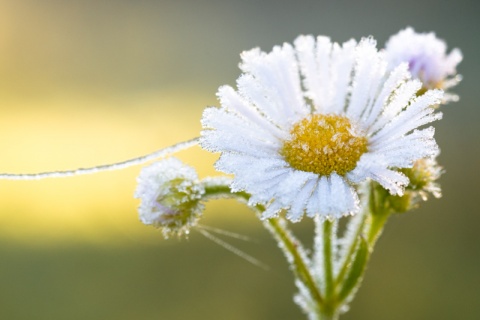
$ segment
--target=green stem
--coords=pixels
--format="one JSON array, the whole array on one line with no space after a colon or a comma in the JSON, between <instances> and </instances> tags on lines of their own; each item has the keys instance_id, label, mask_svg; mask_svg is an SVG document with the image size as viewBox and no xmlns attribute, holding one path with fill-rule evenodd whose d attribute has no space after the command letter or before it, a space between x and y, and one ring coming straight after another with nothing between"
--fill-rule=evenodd
<instances>
[{"instance_id":1,"label":"green stem","mask_svg":"<svg viewBox=\"0 0 480 320\"><path fill-rule=\"evenodd\" d=\"M332 314L328 313L320 312L320 318L318 319L325 320L337 320L339 317L338 313Z\"/></svg>"},{"instance_id":2,"label":"green stem","mask_svg":"<svg viewBox=\"0 0 480 320\"><path fill-rule=\"evenodd\" d=\"M333 275L333 268L332 263L333 265L332 252L332 222L328 220L323 222L323 253L324 257L323 262L324 262L325 282L325 299L330 300L333 296L334 292Z\"/></svg>"},{"instance_id":3,"label":"green stem","mask_svg":"<svg viewBox=\"0 0 480 320\"><path fill-rule=\"evenodd\" d=\"M335 319L337 314L336 305L335 289L333 275L333 265L332 246L332 242L333 222L326 219L323 223L323 261L324 265L325 285L325 305L322 311L321 309L322 319Z\"/></svg>"},{"instance_id":4,"label":"green stem","mask_svg":"<svg viewBox=\"0 0 480 320\"><path fill-rule=\"evenodd\" d=\"M376 185L370 185L370 196L369 201L370 215L371 219L367 236L367 240L369 247L373 249L374 244L382 232L385 224L393 211L387 203L387 199L388 193L382 188L379 189Z\"/></svg>"},{"instance_id":5,"label":"green stem","mask_svg":"<svg viewBox=\"0 0 480 320\"><path fill-rule=\"evenodd\" d=\"M282 247L292 258L292 263L294 267L293 271L296 277L304 283L311 293L313 299L317 302L319 310L323 309L324 300L304 258L298 249L299 244L283 226L279 218L272 218L265 221L271 227L269 229L283 245Z\"/></svg>"},{"instance_id":6,"label":"green stem","mask_svg":"<svg viewBox=\"0 0 480 320\"><path fill-rule=\"evenodd\" d=\"M386 222L390 216L390 213L385 213L385 212L381 214L373 214L371 220L370 229L369 227L367 241L368 243L370 248L373 248L377 240L381 234L382 232Z\"/></svg>"},{"instance_id":7,"label":"green stem","mask_svg":"<svg viewBox=\"0 0 480 320\"><path fill-rule=\"evenodd\" d=\"M335 285L337 287L343 282L349 269L350 264L353 259L356 252L359 241L361 236L364 231L365 221L366 223L366 217L368 216L368 212L361 212L362 216L361 220L358 224L358 226L353 236L353 240L343 261L343 263L338 274L336 278Z\"/></svg>"},{"instance_id":8,"label":"green stem","mask_svg":"<svg viewBox=\"0 0 480 320\"><path fill-rule=\"evenodd\" d=\"M350 247L348 253L343 263L342 268L336 280L336 284L339 293L338 298L340 304L353 295L358 288L362 279L368 262L377 239L382 232L386 222L392 211L385 197L383 189L379 189L374 185L371 184L368 193L368 204L364 206L364 210L362 220L358 226L355 234L355 238Z\"/></svg>"},{"instance_id":9,"label":"green stem","mask_svg":"<svg viewBox=\"0 0 480 320\"><path fill-rule=\"evenodd\" d=\"M235 193L232 192L229 185L225 184L221 184L220 183L216 184L206 184L205 187L205 191L204 200L209 200L213 198L238 198L244 201L248 201L249 196L248 194L243 192Z\"/></svg>"}]
</instances>

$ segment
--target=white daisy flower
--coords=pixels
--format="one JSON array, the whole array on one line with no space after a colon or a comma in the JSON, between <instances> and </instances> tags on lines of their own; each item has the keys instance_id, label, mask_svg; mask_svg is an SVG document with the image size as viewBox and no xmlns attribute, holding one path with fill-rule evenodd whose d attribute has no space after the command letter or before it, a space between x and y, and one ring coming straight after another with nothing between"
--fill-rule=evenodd
<instances>
[{"instance_id":1,"label":"white daisy flower","mask_svg":"<svg viewBox=\"0 0 480 320\"><path fill-rule=\"evenodd\" d=\"M243 190L251 194L250 204L260 203L267 206L262 218L274 217L282 210L287 210L287 218L294 222L300 220L305 212L309 217L335 218L358 212L359 202L355 185L367 179L376 180L393 194L402 194L409 178L393 169L411 167L415 160L436 154L437 150L433 128L416 129L442 117L430 107L441 100L442 92L436 89L419 97L415 96L422 84L418 81L409 79L408 66L403 63L390 74L386 73L386 62L372 38L364 39L358 44L352 39L340 46L326 37L299 36L293 48L290 44L275 47L269 54L256 49L242 53L242 74L237 81L237 91L229 86L221 86L218 92L221 108L209 107L203 113L201 145L208 150L222 153L215 166L218 170L235 175L231 187L233 191Z\"/></svg>"},{"instance_id":2,"label":"white daisy flower","mask_svg":"<svg viewBox=\"0 0 480 320\"><path fill-rule=\"evenodd\" d=\"M442 89L447 89L457 84L460 79L460 76L454 77L456 74L456 67L462 60L462 52L457 48L453 49L447 56L447 44L442 40L437 38L434 32L426 33L416 33L413 28L408 27L397 34L390 37L385 46L386 56L390 68L394 68L403 61L409 63L409 70L413 77L419 79L424 85L425 89L431 89L435 88Z\"/></svg>"},{"instance_id":3,"label":"white daisy flower","mask_svg":"<svg viewBox=\"0 0 480 320\"><path fill-rule=\"evenodd\" d=\"M188 233L190 227L194 226L200 217L204 207L200 201L205 191L203 185L198 181L198 177L195 169L183 163L179 160L175 158L170 158L154 163L142 169L137 179L138 185L135 194L135 198L141 199L141 203L138 209L140 220L147 225L152 225L162 229L164 236L167 237L172 234L180 235Z\"/></svg>"}]
</instances>

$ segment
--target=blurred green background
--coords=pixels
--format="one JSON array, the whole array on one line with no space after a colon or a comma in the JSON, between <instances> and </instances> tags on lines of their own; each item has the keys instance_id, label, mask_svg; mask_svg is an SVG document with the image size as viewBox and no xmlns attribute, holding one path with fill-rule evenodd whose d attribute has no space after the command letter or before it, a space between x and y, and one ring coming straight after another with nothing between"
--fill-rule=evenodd
<instances>
[{"instance_id":1,"label":"blurred green background","mask_svg":"<svg viewBox=\"0 0 480 320\"><path fill-rule=\"evenodd\" d=\"M460 102L443 107L444 119L436 124L438 141L442 149L440 160L447 173L442 177L443 199L430 201L414 212L391 218L379 242L362 287L344 319L480 319L480 245L478 192L480 148L478 123L480 94L478 87L480 44L478 36L480 5L478 1L313 1L195 0L185 1L1 0L0 5L0 172L31 172L82 167L128 159L198 135L202 110L208 105L218 105L215 94L219 85L236 83L240 51L259 46L267 52L273 45L293 41L298 34L324 34L339 42L373 34L381 48L389 36L410 25L418 31L433 31L448 42L449 48L460 47L465 57L458 70L465 78L454 91L461 96ZM290 273L279 250L250 211L234 202L222 201L209 205L202 223L247 235L256 240L250 243L228 241L272 267L269 272L252 265L194 232L185 240L163 240L159 231L139 224L136 211L137 202L132 196L139 168L67 179L26 182L0 181L0 319L303 319L292 300L294 289ZM215 174L211 167L216 157L196 148L178 156L198 168L201 176ZM306 220L294 227L307 240L312 225Z\"/></svg>"}]
</instances>

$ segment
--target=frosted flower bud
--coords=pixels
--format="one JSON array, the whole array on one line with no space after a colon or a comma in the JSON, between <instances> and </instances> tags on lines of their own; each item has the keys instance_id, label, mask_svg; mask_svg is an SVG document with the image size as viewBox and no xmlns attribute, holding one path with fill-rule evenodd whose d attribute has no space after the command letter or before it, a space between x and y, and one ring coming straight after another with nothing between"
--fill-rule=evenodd
<instances>
[{"instance_id":1,"label":"frosted flower bud","mask_svg":"<svg viewBox=\"0 0 480 320\"><path fill-rule=\"evenodd\" d=\"M456 71L456 67L461 61L463 57L461 51L457 48L453 49L447 56L447 46L444 41L436 37L435 33L416 33L412 27L407 28L390 37L385 46L386 59L389 64L389 68L393 70L396 66L405 61L409 66L409 70L413 77L419 79L423 84L423 90L432 89L447 89L457 84L460 79L457 75L455 79Z\"/></svg>"},{"instance_id":2,"label":"frosted flower bud","mask_svg":"<svg viewBox=\"0 0 480 320\"><path fill-rule=\"evenodd\" d=\"M204 208L201 199L205 191L203 186L199 181L195 169L183 163L179 160L175 158L170 158L154 163L142 169L137 179L138 185L135 194L135 198L141 199L141 203L138 209L140 220L147 225L152 225L161 229L166 238L172 235L179 235L188 234L190 228L194 226L200 217Z\"/></svg>"},{"instance_id":3,"label":"frosted flower bud","mask_svg":"<svg viewBox=\"0 0 480 320\"><path fill-rule=\"evenodd\" d=\"M443 172L442 166L439 166L435 158L428 158L424 159L420 159L415 162L412 168L401 169L400 171L407 176L410 182L406 188L403 196L389 196L388 199L390 206L395 212L402 213L417 207L422 200L427 201L430 195L436 198L441 198L441 188L437 181Z\"/></svg>"},{"instance_id":4,"label":"frosted flower bud","mask_svg":"<svg viewBox=\"0 0 480 320\"><path fill-rule=\"evenodd\" d=\"M409 192L414 193L415 197L420 198L424 201L427 201L429 194L439 199L441 196L441 191L440 186L437 182L443 172L442 166L439 166L435 158L418 159L411 168L401 170L410 180L410 184L406 187L406 191Z\"/></svg>"}]
</instances>

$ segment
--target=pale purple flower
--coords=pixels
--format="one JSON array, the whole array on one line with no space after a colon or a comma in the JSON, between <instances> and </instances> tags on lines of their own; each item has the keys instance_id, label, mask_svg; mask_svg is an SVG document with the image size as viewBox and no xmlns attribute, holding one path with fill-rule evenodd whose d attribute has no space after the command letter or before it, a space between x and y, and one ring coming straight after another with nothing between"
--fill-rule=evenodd
<instances>
[{"instance_id":1,"label":"pale purple flower","mask_svg":"<svg viewBox=\"0 0 480 320\"><path fill-rule=\"evenodd\" d=\"M417 33L412 27L409 27L390 37L386 44L385 49L386 57L391 70L403 62L408 63L410 72L414 78L418 78L423 84L426 89L431 89L435 88L442 89L447 89L458 83L460 77L455 77L457 72L456 67L462 60L462 53L457 47L447 54L447 46L444 41L436 37L435 33Z\"/></svg>"}]
</instances>

